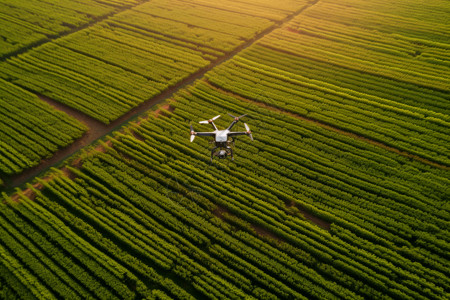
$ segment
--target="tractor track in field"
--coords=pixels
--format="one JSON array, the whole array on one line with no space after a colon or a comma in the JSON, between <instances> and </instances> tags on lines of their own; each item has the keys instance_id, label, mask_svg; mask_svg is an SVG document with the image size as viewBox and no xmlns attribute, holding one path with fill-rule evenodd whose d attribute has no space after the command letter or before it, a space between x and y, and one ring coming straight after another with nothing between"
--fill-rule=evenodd
<instances>
[{"instance_id":1,"label":"tractor track in field","mask_svg":"<svg viewBox=\"0 0 450 300\"><path fill-rule=\"evenodd\" d=\"M38 94L41 99L51 105L56 109L62 111L75 118L89 127L88 131L80 138L68 146L60 149L50 158L44 159L36 166L26 170L19 174L5 179L6 189L10 191L14 188L21 186L53 167L60 165L63 161L81 149L88 146L98 140L134 120L156 105L172 97L174 93L204 76L204 74L219 65L229 60L242 51L273 31L279 28L304 11L319 2L319 0L315 0L303 6L303 7L267 28L237 47L232 51L213 61L207 67L200 69L183 80L165 90L160 94L147 100L134 108L114 121L107 125L100 122L87 115L61 103ZM87 28L118 13L119 13L131 8L127 7L97 19L93 22L84 25L68 33L62 34L60 38ZM22 50L7 58L27 52L31 47ZM55 38L32 46L35 47L57 39ZM6 58L1 58L0 62L6 60ZM143 1L137 5L147 2L148 1Z\"/></svg>"}]
</instances>

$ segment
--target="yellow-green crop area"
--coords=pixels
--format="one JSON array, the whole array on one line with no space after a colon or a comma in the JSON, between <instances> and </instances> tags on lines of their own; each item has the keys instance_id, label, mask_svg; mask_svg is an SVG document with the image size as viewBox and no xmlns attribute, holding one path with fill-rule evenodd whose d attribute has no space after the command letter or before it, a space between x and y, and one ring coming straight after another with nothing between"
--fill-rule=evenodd
<instances>
[{"instance_id":1,"label":"yellow-green crop area","mask_svg":"<svg viewBox=\"0 0 450 300\"><path fill-rule=\"evenodd\" d=\"M0 21L8 22L9 27L0 23L0 39L6 45L0 44L0 97L10 97L4 90L10 90L9 82L15 85L14 90L25 90L16 92L25 94L29 91L34 94L36 106L42 106L43 101L36 98L49 98L102 122L108 124L142 103L158 95L224 56L271 26L305 7L306 1L284 0L276 7L268 2L252 3L224 2L223 7L213 1L93 1L23 1L19 2L0 0ZM11 148L24 148L19 159L10 158L16 153L0 147L0 178L20 173L29 167L37 165L40 161L81 136L79 128L85 128L79 122L63 133L58 130L59 125L43 127L33 125L22 117L11 121L8 115L9 108L0 103L0 136L5 144L12 140ZM69 135L62 143L55 143L49 136ZM48 116L41 119L49 120L54 112L39 113L35 116ZM15 106L28 107L34 104L18 102ZM51 33L42 34L50 29Z\"/></svg>"},{"instance_id":2,"label":"yellow-green crop area","mask_svg":"<svg viewBox=\"0 0 450 300\"><path fill-rule=\"evenodd\" d=\"M41 139L59 147L88 130L74 119L40 103L39 94L63 103L107 124L142 103L225 56L231 57L188 86L180 89L156 111L147 112L61 164L9 194L2 192L0 210L0 298L201 299L450 299L450 40L450 2L442 0L365 0L273 1L155 0L126 8L92 25L0 61L1 130L0 163L20 161L31 146L23 141L21 149L13 143L43 125ZM248 114L244 121L251 127L255 141L242 136L236 141L234 161L214 159L210 164L209 141L200 137L189 143L189 125L202 132L211 129L195 122L222 114L215 122L219 128L226 128L231 120L225 112L235 115ZM269 28L274 29L242 49L238 48ZM14 136L5 129L8 124L17 132ZM233 129L244 130L240 121Z\"/></svg>"}]
</instances>

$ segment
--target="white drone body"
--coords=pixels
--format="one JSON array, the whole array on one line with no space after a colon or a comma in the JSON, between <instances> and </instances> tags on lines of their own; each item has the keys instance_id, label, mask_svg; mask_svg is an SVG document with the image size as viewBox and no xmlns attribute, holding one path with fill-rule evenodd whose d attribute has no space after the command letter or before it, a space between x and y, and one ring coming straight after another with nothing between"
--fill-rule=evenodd
<instances>
[{"instance_id":1,"label":"white drone body","mask_svg":"<svg viewBox=\"0 0 450 300\"><path fill-rule=\"evenodd\" d=\"M234 144L234 137L241 135L248 135L253 141L253 137L249 128L247 124L244 123L246 130L245 132L237 132L231 131L232 127L243 117L246 116L245 114L239 117L236 117L230 114L228 114L234 118L234 119L227 129L219 130L214 123L214 119L215 120L221 116L219 115L213 118L205 121L201 121L198 123L205 124L211 124L214 130L213 132L195 132L191 124L191 134L190 141L192 142L196 136L209 136L214 137L215 147L211 151L211 163L215 154L219 159L226 158L229 154L234 161L233 151L230 146L230 142ZM219 147L219 150L216 154L215 152ZM230 136L233 140L229 141Z\"/></svg>"}]
</instances>

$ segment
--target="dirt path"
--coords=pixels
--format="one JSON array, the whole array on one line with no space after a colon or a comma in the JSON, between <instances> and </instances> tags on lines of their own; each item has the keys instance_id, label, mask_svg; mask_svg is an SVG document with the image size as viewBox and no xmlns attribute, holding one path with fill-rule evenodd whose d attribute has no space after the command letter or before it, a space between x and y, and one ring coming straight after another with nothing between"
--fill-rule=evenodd
<instances>
[{"instance_id":1,"label":"dirt path","mask_svg":"<svg viewBox=\"0 0 450 300\"><path fill-rule=\"evenodd\" d=\"M192 84L196 80L202 78L204 74L215 67L232 58L237 54L251 45L266 35L270 33L303 12L306 9L319 2L315 1L298 10L281 21L269 27L251 39L242 44L232 51L213 62L208 66L199 70L166 90L159 95L147 100L131 110L108 125L102 123L72 108L51 99L41 96L40 98L59 110L63 111L87 125L89 129L85 135L70 145L57 151L51 158L42 160L40 164L27 170L19 175L13 176L7 181L7 188L10 189L20 186L52 167L56 166L73 154L84 147L89 145L97 140L127 124L141 115L157 104L172 97L174 93L188 85ZM94 24L88 24L76 30L77 31L93 25ZM96 23L110 16L110 15L98 19Z\"/></svg>"}]
</instances>

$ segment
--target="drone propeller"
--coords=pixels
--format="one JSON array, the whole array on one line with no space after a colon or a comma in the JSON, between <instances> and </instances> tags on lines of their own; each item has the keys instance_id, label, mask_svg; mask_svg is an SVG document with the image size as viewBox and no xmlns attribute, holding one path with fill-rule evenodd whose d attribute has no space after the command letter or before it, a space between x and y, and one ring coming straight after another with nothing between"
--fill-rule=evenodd
<instances>
[{"instance_id":1,"label":"drone propeller","mask_svg":"<svg viewBox=\"0 0 450 300\"><path fill-rule=\"evenodd\" d=\"M190 130L191 128L190 134L191 134L190 138L190 142L194 142L193 141L195 138L195 133L192 125L190 125Z\"/></svg>"},{"instance_id":2,"label":"drone propeller","mask_svg":"<svg viewBox=\"0 0 450 300\"><path fill-rule=\"evenodd\" d=\"M238 117L231 115L233 114L228 113L228 115L235 119L237 121L247 115L247 114L242 115Z\"/></svg>"},{"instance_id":3,"label":"drone propeller","mask_svg":"<svg viewBox=\"0 0 450 300\"><path fill-rule=\"evenodd\" d=\"M246 127L247 134L251 139L253 142L253 137L250 130L249 126L245 123L244 122L245 129Z\"/></svg>"},{"instance_id":4,"label":"drone propeller","mask_svg":"<svg viewBox=\"0 0 450 300\"><path fill-rule=\"evenodd\" d=\"M201 124L206 124L211 123L215 120L221 116L222 115L218 115L214 117L213 118L208 120L198 122Z\"/></svg>"}]
</instances>

